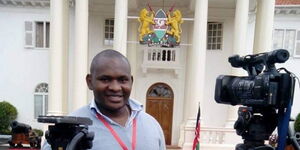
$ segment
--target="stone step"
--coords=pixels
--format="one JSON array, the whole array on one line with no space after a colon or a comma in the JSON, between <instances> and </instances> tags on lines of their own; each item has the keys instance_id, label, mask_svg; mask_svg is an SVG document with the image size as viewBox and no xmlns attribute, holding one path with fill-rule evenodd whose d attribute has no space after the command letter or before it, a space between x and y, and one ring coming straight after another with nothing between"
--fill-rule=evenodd
<instances>
[{"instance_id":1,"label":"stone step","mask_svg":"<svg viewBox=\"0 0 300 150\"><path fill-rule=\"evenodd\" d=\"M178 146L174 145L167 145L166 148L167 146L167 150L182 150L182 148Z\"/></svg>"}]
</instances>

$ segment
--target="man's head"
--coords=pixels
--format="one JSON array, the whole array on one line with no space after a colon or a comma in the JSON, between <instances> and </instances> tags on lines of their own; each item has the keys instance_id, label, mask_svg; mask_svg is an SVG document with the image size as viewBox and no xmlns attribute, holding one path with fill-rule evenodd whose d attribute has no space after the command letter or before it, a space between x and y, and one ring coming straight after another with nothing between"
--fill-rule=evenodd
<instances>
[{"instance_id":1,"label":"man's head","mask_svg":"<svg viewBox=\"0 0 300 150\"><path fill-rule=\"evenodd\" d=\"M125 106L128 101L130 94L132 86L133 79L131 73L130 65L126 57L125 57L120 53L114 50L104 50L96 55L93 59L90 68L90 73L86 77L86 81L90 90L92 90L94 94L96 104L99 109L104 109L110 111L116 111L120 109Z\"/></svg>"}]
</instances>

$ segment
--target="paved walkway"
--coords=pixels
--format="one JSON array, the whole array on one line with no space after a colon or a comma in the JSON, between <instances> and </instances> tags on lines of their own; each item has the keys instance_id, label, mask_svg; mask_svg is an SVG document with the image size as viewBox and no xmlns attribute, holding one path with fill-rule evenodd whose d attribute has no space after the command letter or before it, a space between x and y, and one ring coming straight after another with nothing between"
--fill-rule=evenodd
<instances>
[{"instance_id":1,"label":"paved walkway","mask_svg":"<svg viewBox=\"0 0 300 150\"><path fill-rule=\"evenodd\" d=\"M176 146L167 146L167 150L181 150L181 148ZM2 143L0 146L0 150L8 150L9 146L8 144L3 145Z\"/></svg>"},{"instance_id":2,"label":"paved walkway","mask_svg":"<svg viewBox=\"0 0 300 150\"><path fill-rule=\"evenodd\" d=\"M171 145L167 145L167 150L182 150L180 147Z\"/></svg>"},{"instance_id":3,"label":"paved walkway","mask_svg":"<svg viewBox=\"0 0 300 150\"><path fill-rule=\"evenodd\" d=\"M5 144L0 144L0 150L7 150L9 148L8 144L3 145Z\"/></svg>"}]
</instances>

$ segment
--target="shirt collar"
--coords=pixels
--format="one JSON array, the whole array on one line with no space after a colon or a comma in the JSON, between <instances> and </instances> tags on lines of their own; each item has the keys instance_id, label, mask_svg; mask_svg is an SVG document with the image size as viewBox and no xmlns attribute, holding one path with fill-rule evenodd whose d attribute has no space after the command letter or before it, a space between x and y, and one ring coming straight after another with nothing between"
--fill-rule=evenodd
<instances>
[{"instance_id":1,"label":"shirt collar","mask_svg":"<svg viewBox=\"0 0 300 150\"><path fill-rule=\"evenodd\" d=\"M143 109L143 105L139 102L133 99L129 99L128 101L128 105L129 105L132 111L141 111ZM94 109L100 114L102 114L96 105L95 100L94 100L92 101L91 101L90 105L90 109Z\"/></svg>"},{"instance_id":2,"label":"shirt collar","mask_svg":"<svg viewBox=\"0 0 300 150\"><path fill-rule=\"evenodd\" d=\"M129 120L131 123L131 120L137 116L138 112L142 111L143 107L143 105L137 101L133 99L129 99L128 102L129 107L130 105L131 111L131 115ZM108 121L111 123L114 123L114 121L113 121L108 117L101 113L96 104L95 100L93 100L92 102L91 100L90 106L89 104L90 109L95 116L97 112L99 114L102 116Z\"/></svg>"}]
</instances>

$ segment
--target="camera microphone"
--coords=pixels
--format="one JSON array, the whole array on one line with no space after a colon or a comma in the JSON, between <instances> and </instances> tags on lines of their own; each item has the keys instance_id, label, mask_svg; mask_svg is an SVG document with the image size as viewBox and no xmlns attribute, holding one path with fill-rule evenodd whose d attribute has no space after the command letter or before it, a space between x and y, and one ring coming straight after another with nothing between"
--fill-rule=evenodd
<instances>
[{"instance_id":1,"label":"camera microphone","mask_svg":"<svg viewBox=\"0 0 300 150\"><path fill-rule=\"evenodd\" d=\"M278 63L283 63L289 59L289 52L287 50L283 49L279 49L275 50L271 52L267 53L267 62L271 64Z\"/></svg>"}]
</instances>

